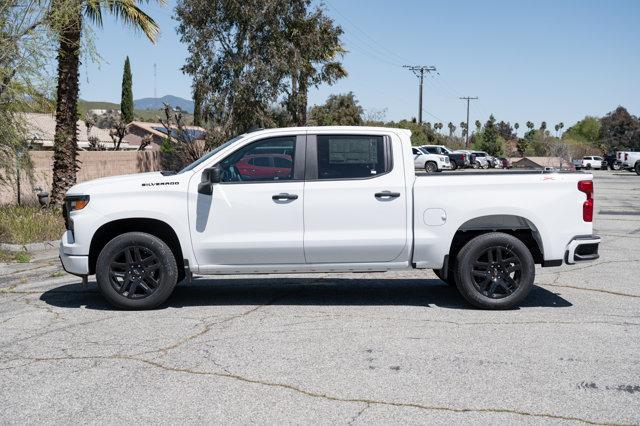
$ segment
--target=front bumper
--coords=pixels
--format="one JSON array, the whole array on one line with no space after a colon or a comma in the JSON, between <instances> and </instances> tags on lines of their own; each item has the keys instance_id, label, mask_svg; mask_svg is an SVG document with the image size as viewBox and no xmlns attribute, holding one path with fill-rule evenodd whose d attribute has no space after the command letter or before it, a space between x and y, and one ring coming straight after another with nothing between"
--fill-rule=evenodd
<instances>
[{"instance_id":1,"label":"front bumper","mask_svg":"<svg viewBox=\"0 0 640 426\"><path fill-rule=\"evenodd\" d=\"M84 255L70 255L64 252L63 242L61 241L59 249L59 257L62 264L64 270L68 273L79 276L87 276L89 273L89 267L88 256Z\"/></svg>"},{"instance_id":2,"label":"front bumper","mask_svg":"<svg viewBox=\"0 0 640 426\"><path fill-rule=\"evenodd\" d=\"M595 235L590 235L586 236L582 236L574 237L567 246L565 253L565 262L568 264L574 264L576 263L595 260L599 258L598 250L601 238Z\"/></svg>"}]
</instances>

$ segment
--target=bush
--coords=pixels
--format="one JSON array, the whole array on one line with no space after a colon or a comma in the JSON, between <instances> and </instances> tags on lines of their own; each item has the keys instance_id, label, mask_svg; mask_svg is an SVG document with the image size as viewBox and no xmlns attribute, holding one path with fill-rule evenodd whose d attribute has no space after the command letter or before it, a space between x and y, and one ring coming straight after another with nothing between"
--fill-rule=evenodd
<instances>
[{"instance_id":1,"label":"bush","mask_svg":"<svg viewBox=\"0 0 640 426\"><path fill-rule=\"evenodd\" d=\"M59 239L65 231L64 222L60 210L55 208L43 209L39 207L31 206L0 206L0 243L25 244L36 242L55 240Z\"/></svg>"}]
</instances>

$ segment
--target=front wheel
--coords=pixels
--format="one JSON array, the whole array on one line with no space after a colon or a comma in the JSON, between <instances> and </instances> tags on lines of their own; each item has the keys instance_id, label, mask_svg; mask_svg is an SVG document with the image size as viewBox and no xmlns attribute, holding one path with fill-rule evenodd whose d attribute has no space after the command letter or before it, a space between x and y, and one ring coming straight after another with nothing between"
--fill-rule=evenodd
<instances>
[{"instance_id":1,"label":"front wheel","mask_svg":"<svg viewBox=\"0 0 640 426\"><path fill-rule=\"evenodd\" d=\"M96 268L96 276L99 290L106 299L115 307L127 309L152 309L166 301L173 291L177 283L178 273L176 261L171 249L160 239L150 234L139 232L129 232L116 237L106 244L98 257Z\"/></svg>"},{"instance_id":2,"label":"front wheel","mask_svg":"<svg viewBox=\"0 0 640 426\"><path fill-rule=\"evenodd\" d=\"M438 169L437 165L433 162L430 161L425 164L425 171L428 173L434 173L438 171Z\"/></svg>"},{"instance_id":3,"label":"front wheel","mask_svg":"<svg viewBox=\"0 0 640 426\"><path fill-rule=\"evenodd\" d=\"M469 241L458 253L455 269L455 274L458 290L469 303L476 307L484 309L509 309L519 304L528 294L532 288L535 275L535 267L532 255L524 243L518 239L510 235L498 232L494 232L481 235Z\"/></svg>"},{"instance_id":4,"label":"front wheel","mask_svg":"<svg viewBox=\"0 0 640 426\"><path fill-rule=\"evenodd\" d=\"M640 162L639 162L635 164L635 168L634 169L636 173L636 174L640 176Z\"/></svg>"},{"instance_id":5,"label":"front wheel","mask_svg":"<svg viewBox=\"0 0 640 426\"><path fill-rule=\"evenodd\" d=\"M587 164L585 167L586 170L591 170L591 164Z\"/></svg>"}]
</instances>

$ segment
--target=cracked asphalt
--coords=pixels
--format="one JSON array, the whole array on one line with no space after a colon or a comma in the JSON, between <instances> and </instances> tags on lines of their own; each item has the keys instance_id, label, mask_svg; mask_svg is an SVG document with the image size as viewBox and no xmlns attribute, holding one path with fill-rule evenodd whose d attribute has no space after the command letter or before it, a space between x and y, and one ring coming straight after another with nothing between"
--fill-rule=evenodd
<instances>
[{"instance_id":1,"label":"cracked asphalt","mask_svg":"<svg viewBox=\"0 0 640 426\"><path fill-rule=\"evenodd\" d=\"M78 278L64 274L53 251L39 253L30 264L0 264L0 420L2 424L128 423L244 423L349 424L541 423L640 424L640 177L628 172L596 172L596 232L604 238L597 263L537 270L536 287L520 309L498 312L469 309L455 292L428 271L341 275L326 274L202 279L178 287L168 305L154 311L128 312L112 310L98 294L94 282L82 288Z\"/></svg>"}]
</instances>

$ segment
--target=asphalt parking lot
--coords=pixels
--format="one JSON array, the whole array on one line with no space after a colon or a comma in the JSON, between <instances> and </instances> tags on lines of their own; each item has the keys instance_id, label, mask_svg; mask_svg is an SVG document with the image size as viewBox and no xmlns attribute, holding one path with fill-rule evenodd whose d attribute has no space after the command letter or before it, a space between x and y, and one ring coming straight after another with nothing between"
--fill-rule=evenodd
<instances>
[{"instance_id":1,"label":"asphalt parking lot","mask_svg":"<svg viewBox=\"0 0 640 426\"><path fill-rule=\"evenodd\" d=\"M377 274L325 275L200 279L190 285L178 287L168 306L155 311L127 312L112 310L100 297L93 282L82 288L77 278L64 274L54 251L40 253L31 264L0 265L0 422L4 424L45 423L342 423L536 423L640 424L640 176L626 172L596 172L596 232L604 238L597 263L538 270L535 289L520 309L498 312L472 310L430 271Z\"/></svg>"}]
</instances>

